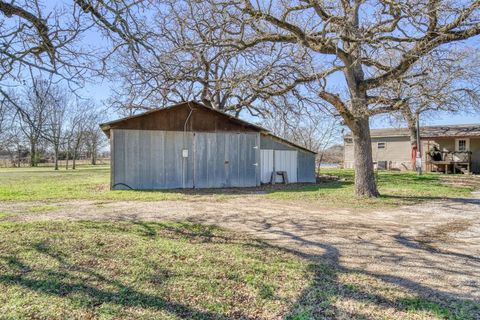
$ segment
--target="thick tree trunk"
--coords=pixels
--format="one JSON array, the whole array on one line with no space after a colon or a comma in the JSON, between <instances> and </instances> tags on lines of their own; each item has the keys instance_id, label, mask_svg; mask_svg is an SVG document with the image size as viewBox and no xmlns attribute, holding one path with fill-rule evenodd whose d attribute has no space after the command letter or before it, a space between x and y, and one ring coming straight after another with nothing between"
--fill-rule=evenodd
<instances>
[{"instance_id":1,"label":"thick tree trunk","mask_svg":"<svg viewBox=\"0 0 480 320\"><path fill-rule=\"evenodd\" d=\"M355 173L355 192L357 196L366 197L377 197L380 195L377 189L373 164L371 139L370 135L369 120L367 116L363 118L355 119L353 125L352 131L354 143Z\"/></svg>"}]
</instances>

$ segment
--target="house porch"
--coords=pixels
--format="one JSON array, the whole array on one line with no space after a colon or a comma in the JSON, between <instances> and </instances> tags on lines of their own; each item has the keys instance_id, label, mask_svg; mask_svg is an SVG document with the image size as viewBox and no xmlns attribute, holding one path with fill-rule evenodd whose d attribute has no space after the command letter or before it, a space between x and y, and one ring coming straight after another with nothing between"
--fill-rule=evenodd
<instances>
[{"instance_id":1,"label":"house porch","mask_svg":"<svg viewBox=\"0 0 480 320\"><path fill-rule=\"evenodd\" d=\"M480 137L437 137L433 138L422 138L423 142L425 164L424 165L424 169L428 172L459 173L469 174L472 173L480 173Z\"/></svg>"}]
</instances>

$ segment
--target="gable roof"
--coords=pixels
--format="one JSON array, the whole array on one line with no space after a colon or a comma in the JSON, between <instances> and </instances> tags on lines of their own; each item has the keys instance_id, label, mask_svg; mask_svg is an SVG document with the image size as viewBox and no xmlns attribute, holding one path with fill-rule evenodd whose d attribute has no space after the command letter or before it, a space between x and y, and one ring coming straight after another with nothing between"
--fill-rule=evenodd
<instances>
[{"instance_id":1,"label":"gable roof","mask_svg":"<svg viewBox=\"0 0 480 320\"><path fill-rule=\"evenodd\" d=\"M193 106L201 110L210 112L222 118L222 122L228 122L246 128L251 131L259 132L266 135L273 137L293 147L312 153L316 154L316 152L273 134L267 129L238 118L226 113L195 101L189 101L162 108L153 109L140 114L135 115L123 118L100 124L100 128L109 138L111 129L124 127L128 128L128 123L132 123L134 121L144 120L155 115L157 116L164 112L172 111L176 109L180 109L188 106L191 110ZM186 126L186 120L182 119L185 123Z\"/></svg>"},{"instance_id":2,"label":"gable roof","mask_svg":"<svg viewBox=\"0 0 480 320\"><path fill-rule=\"evenodd\" d=\"M253 129L256 131L269 131L261 126L256 125L235 117L226 113L210 107L195 101L188 101L161 108L152 109L145 112L127 117L122 118L104 123L100 124L100 127L108 137L109 136L108 132L114 125L134 119L148 116L155 113L159 113L174 109L183 107L188 105L200 107L216 113L222 115L220 116L226 117L231 121L239 124Z\"/></svg>"},{"instance_id":3,"label":"gable roof","mask_svg":"<svg viewBox=\"0 0 480 320\"><path fill-rule=\"evenodd\" d=\"M429 138L452 137L480 137L480 124L466 124L462 125L447 125L425 126L420 127L420 135L422 139ZM409 128L387 128L385 129L370 129L371 137L409 137ZM352 136L351 131L345 135L345 138Z\"/></svg>"}]
</instances>

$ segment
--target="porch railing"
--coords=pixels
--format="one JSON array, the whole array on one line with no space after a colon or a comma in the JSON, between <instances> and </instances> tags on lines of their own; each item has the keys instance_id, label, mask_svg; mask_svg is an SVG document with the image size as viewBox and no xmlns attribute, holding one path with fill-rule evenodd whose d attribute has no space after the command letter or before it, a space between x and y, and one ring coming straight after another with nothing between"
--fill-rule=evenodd
<instances>
[{"instance_id":1,"label":"porch railing","mask_svg":"<svg viewBox=\"0 0 480 320\"><path fill-rule=\"evenodd\" d=\"M470 151L431 151L427 153L429 162L430 161L434 161L451 162L470 163L471 161L471 156L472 152Z\"/></svg>"}]
</instances>

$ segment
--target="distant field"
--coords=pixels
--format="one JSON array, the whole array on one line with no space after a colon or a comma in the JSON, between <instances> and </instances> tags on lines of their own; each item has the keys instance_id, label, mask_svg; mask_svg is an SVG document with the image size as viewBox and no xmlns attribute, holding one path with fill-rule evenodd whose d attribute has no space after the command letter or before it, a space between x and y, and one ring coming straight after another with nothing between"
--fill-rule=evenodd
<instances>
[{"instance_id":1,"label":"distant field","mask_svg":"<svg viewBox=\"0 0 480 320\"><path fill-rule=\"evenodd\" d=\"M13 166L11 160L7 159L0 159L0 168L9 168ZM77 166L81 166L90 165L91 161L90 159L80 159L75 161ZM97 162L97 165L107 165L111 162L109 158L98 158L96 162ZM38 167L54 167L54 163L53 162L49 160L49 162L44 162L38 163ZM25 159L22 159L21 167L26 169L29 165L29 159L27 158L23 158ZM59 160L58 162L59 166L64 168L66 165L66 160ZM69 167L70 169L72 165L72 161L70 158L69 163Z\"/></svg>"},{"instance_id":2,"label":"distant field","mask_svg":"<svg viewBox=\"0 0 480 320\"><path fill-rule=\"evenodd\" d=\"M207 197L211 200L221 200L227 197L240 196L244 194L256 194L270 198L286 200L319 200L326 206L353 207L392 206L419 202L427 199L459 197L466 197L473 189L478 186L480 181L469 176L455 175L425 174L419 177L415 173L393 172L378 172L378 184L382 196L378 199L357 199L353 194L353 182L354 174L353 170L333 169L322 169L322 174L328 174L338 176L340 180L307 185L296 185L239 189L191 190L147 191L110 191L109 186L110 172L108 166L104 165L97 166L79 166L77 170L63 170L55 171L48 167L32 168L0 168L0 200L7 201L51 201L80 199L85 200L141 200L146 201L169 200L186 200L201 197Z\"/></svg>"}]
</instances>

